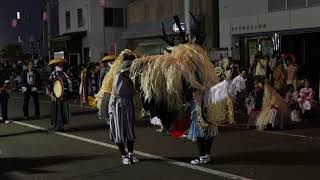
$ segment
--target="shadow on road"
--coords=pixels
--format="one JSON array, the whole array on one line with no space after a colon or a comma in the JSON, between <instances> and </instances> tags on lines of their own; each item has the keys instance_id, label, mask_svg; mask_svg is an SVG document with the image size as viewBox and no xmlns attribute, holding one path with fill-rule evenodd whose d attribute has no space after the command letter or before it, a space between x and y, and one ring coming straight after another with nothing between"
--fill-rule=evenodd
<instances>
[{"instance_id":1,"label":"shadow on road","mask_svg":"<svg viewBox=\"0 0 320 180\"><path fill-rule=\"evenodd\" d=\"M310 166L320 166L320 161L319 152L301 152L297 151L295 152L291 151L261 150L263 151L244 152L237 154L221 156L216 156L214 159L214 164L219 165L266 165L287 166L293 166L297 165Z\"/></svg>"},{"instance_id":2,"label":"shadow on road","mask_svg":"<svg viewBox=\"0 0 320 180\"><path fill-rule=\"evenodd\" d=\"M43 168L49 166L68 163L77 161L81 161L94 159L99 158L104 156L100 155L88 156L75 155L73 156L59 156L37 157L27 158L19 157L15 157L1 158L0 161L0 172L1 174L5 172L17 171L22 172L26 174L53 173L57 173L54 171L50 171L42 169Z\"/></svg>"},{"instance_id":3,"label":"shadow on road","mask_svg":"<svg viewBox=\"0 0 320 180\"><path fill-rule=\"evenodd\" d=\"M16 133L10 134L0 135L0 139L2 137L11 137L25 135L33 134L38 133L46 133L44 131L38 130L35 130L31 131L27 131Z\"/></svg>"}]
</instances>

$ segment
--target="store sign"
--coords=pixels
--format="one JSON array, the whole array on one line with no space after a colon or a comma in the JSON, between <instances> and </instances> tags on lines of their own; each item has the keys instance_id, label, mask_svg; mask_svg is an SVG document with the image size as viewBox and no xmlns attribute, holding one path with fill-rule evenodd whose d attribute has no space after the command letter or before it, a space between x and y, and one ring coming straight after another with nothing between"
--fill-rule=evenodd
<instances>
[{"instance_id":1,"label":"store sign","mask_svg":"<svg viewBox=\"0 0 320 180\"><path fill-rule=\"evenodd\" d=\"M54 52L54 56L55 60L57 58L64 58L64 51L59 51L61 52Z\"/></svg>"},{"instance_id":2,"label":"store sign","mask_svg":"<svg viewBox=\"0 0 320 180\"><path fill-rule=\"evenodd\" d=\"M209 56L210 60L213 61L219 61L223 59L223 58L227 58L228 56L228 50L211 50Z\"/></svg>"}]
</instances>

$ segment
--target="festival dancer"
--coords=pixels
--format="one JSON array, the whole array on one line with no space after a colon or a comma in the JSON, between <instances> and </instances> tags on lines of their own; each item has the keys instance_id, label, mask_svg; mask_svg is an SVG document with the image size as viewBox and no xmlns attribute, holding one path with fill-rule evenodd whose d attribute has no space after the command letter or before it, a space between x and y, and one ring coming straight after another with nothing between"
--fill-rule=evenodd
<instances>
[{"instance_id":1,"label":"festival dancer","mask_svg":"<svg viewBox=\"0 0 320 180\"><path fill-rule=\"evenodd\" d=\"M196 142L199 154L199 157L191 161L191 164L197 165L200 164L206 164L210 162L211 160L211 148L213 143L214 137L218 135L218 130L217 126L211 126L207 128L203 128L199 127L198 120L199 117L197 111L196 112L197 107L195 99L193 98L190 104L191 106L191 124L190 128L188 132L188 139L192 141Z\"/></svg>"},{"instance_id":2,"label":"festival dancer","mask_svg":"<svg viewBox=\"0 0 320 180\"><path fill-rule=\"evenodd\" d=\"M103 95L103 103L106 108L102 108L100 112L100 118L104 119L107 121L109 121L109 114L107 106L108 106L110 98L110 92L103 92L103 94L102 94L103 88L101 87L105 87L105 85L103 85L103 80L104 80L106 76L109 72L112 66L112 65L116 58L114 55L106 55L102 60L103 67L101 68L100 73L100 78L99 83L101 88L99 89L102 89L102 91L98 92L101 93L97 96L99 96Z\"/></svg>"},{"instance_id":3,"label":"festival dancer","mask_svg":"<svg viewBox=\"0 0 320 180\"><path fill-rule=\"evenodd\" d=\"M116 143L122 156L122 163L126 165L139 162L139 160L135 157L133 153L135 136L135 110L134 106L133 97L135 93L134 85L130 77L130 67L132 62L136 57L131 51L127 50L127 52L124 56L122 64L119 67L115 75L113 82L111 96L109 104L110 126L110 137L113 142ZM125 148L125 144L127 144L128 154L125 149Z\"/></svg>"},{"instance_id":4,"label":"festival dancer","mask_svg":"<svg viewBox=\"0 0 320 180\"><path fill-rule=\"evenodd\" d=\"M101 62L103 67L100 70L100 72L99 87L103 86L102 85L102 83L105 76L109 71L111 67L113 62L115 61L116 57L117 56L112 55L108 55L104 57L103 58Z\"/></svg>"}]
</instances>

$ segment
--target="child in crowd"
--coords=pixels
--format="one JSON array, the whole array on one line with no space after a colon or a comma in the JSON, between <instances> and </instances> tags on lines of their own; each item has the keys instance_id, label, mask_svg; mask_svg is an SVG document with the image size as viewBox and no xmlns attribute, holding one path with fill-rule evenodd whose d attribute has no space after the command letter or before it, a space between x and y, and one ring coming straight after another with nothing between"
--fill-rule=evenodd
<instances>
[{"instance_id":1,"label":"child in crowd","mask_svg":"<svg viewBox=\"0 0 320 180\"><path fill-rule=\"evenodd\" d=\"M307 120L311 120L312 115L311 113L311 109L313 101L314 93L312 89L308 80L305 80L304 82L304 86L300 91L299 95L300 95L299 101L300 105L300 107L302 110L303 118Z\"/></svg>"},{"instance_id":2,"label":"child in crowd","mask_svg":"<svg viewBox=\"0 0 320 180\"><path fill-rule=\"evenodd\" d=\"M293 85L292 84L288 84L290 85L287 85L287 91L285 99L289 106L293 105L297 103L299 98L299 92L295 90Z\"/></svg>"},{"instance_id":3,"label":"child in crowd","mask_svg":"<svg viewBox=\"0 0 320 180\"><path fill-rule=\"evenodd\" d=\"M251 115L250 114L253 109L255 109L255 99L253 93L254 92L250 92L249 96L245 99L245 102L247 111L247 115Z\"/></svg>"},{"instance_id":4,"label":"child in crowd","mask_svg":"<svg viewBox=\"0 0 320 180\"><path fill-rule=\"evenodd\" d=\"M263 92L264 92L262 83L256 82L256 83L254 91L251 92L249 97L246 99L248 114L249 112L249 118L247 124L247 128L253 128L256 126L256 122L259 115L261 111L262 104L263 98Z\"/></svg>"},{"instance_id":5,"label":"child in crowd","mask_svg":"<svg viewBox=\"0 0 320 180\"><path fill-rule=\"evenodd\" d=\"M301 122L300 114L298 110L299 109L298 106L299 92L295 90L293 85L291 84L290 83L287 87L287 91L285 99L288 104L289 107L291 112L290 115L291 122Z\"/></svg>"}]
</instances>

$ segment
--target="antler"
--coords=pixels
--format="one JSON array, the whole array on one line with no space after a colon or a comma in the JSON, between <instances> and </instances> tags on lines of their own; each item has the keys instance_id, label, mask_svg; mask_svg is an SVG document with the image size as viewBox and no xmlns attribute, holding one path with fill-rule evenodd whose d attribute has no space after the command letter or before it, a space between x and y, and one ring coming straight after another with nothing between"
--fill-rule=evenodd
<instances>
[{"instance_id":1,"label":"antler","mask_svg":"<svg viewBox=\"0 0 320 180\"><path fill-rule=\"evenodd\" d=\"M189 11L190 14L197 27L197 31L195 33L196 38L196 42L195 43L200 45L204 45L203 44L206 38L206 33L202 32L200 32L200 22L198 21L197 20L191 11Z\"/></svg>"},{"instance_id":2,"label":"antler","mask_svg":"<svg viewBox=\"0 0 320 180\"><path fill-rule=\"evenodd\" d=\"M168 38L167 34L166 34L163 21L162 20L161 29L162 27L163 36L160 36L162 40L163 38L164 42L165 40L166 42L169 46L175 46L174 41L175 40L170 41Z\"/></svg>"},{"instance_id":3,"label":"antler","mask_svg":"<svg viewBox=\"0 0 320 180\"><path fill-rule=\"evenodd\" d=\"M183 29L182 29L179 17L176 15L175 17L174 15L174 20L178 28L180 33L179 34L179 35L182 39L182 43L184 43L184 44L189 42L190 41L186 38L186 34L184 30L183 32Z\"/></svg>"},{"instance_id":4,"label":"antler","mask_svg":"<svg viewBox=\"0 0 320 180\"><path fill-rule=\"evenodd\" d=\"M172 51L166 48L164 48L165 51L171 54Z\"/></svg>"}]
</instances>

